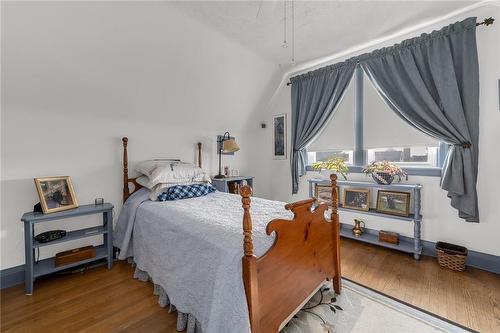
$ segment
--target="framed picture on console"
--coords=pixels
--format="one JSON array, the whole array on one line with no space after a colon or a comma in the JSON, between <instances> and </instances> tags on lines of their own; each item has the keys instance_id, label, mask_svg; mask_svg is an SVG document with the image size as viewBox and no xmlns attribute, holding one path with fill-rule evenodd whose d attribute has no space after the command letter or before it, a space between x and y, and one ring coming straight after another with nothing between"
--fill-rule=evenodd
<instances>
[{"instance_id":1,"label":"framed picture on console","mask_svg":"<svg viewBox=\"0 0 500 333\"><path fill-rule=\"evenodd\" d=\"M332 186L328 185L323 185L317 184L316 183L315 188L314 198L316 198L318 204L326 203L330 209L332 206ZM337 192L340 197L340 195L339 188L337 185ZM340 198L337 199L340 201Z\"/></svg>"},{"instance_id":2,"label":"framed picture on console","mask_svg":"<svg viewBox=\"0 0 500 333\"><path fill-rule=\"evenodd\" d=\"M287 136L286 129L287 123L286 118L286 114L282 114L273 116L273 154L274 159L287 159L286 150L286 140Z\"/></svg>"},{"instance_id":3,"label":"framed picture on console","mask_svg":"<svg viewBox=\"0 0 500 333\"><path fill-rule=\"evenodd\" d=\"M40 201L41 206L44 214L51 213L76 208L78 205L76 197L71 180L69 176L61 176L59 177L53 177L35 178L34 180Z\"/></svg>"},{"instance_id":4,"label":"framed picture on console","mask_svg":"<svg viewBox=\"0 0 500 333\"><path fill-rule=\"evenodd\" d=\"M377 194L377 200L376 211L382 213L393 215L404 216L406 217L409 216L410 200L410 193L406 192L393 191L389 191L379 190Z\"/></svg>"},{"instance_id":5,"label":"framed picture on console","mask_svg":"<svg viewBox=\"0 0 500 333\"><path fill-rule=\"evenodd\" d=\"M370 189L357 189L350 188L344 189L343 202L343 207L345 208L364 211L369 211L370 193Z\"/></svg>"}]
</instances>

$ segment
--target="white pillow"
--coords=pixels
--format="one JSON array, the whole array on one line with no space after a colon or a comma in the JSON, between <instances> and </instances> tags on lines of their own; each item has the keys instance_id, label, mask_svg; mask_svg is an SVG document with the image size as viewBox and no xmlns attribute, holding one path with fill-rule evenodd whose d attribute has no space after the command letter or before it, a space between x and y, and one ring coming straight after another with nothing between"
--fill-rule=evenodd
<instances>
[{"instance_id":1,"label":"white pillow","mask_svg":"<svg viewBox=\"0 0 500 333\"><path fill-rule=\"evenodd\" d=\"M136 180L137 183L142 186L151 190L153 187L153 183L152 185L149 181L149 178L146 176L145 175L138 177Z\"/></svg>"},{"instance_id":2,"label":"white pillow","mask_svg":"<svg viewBox=\"0 0 500 333\"><path fill-rule=\"evenodd\" d=\"M210 177L200 168L190 163L168 160L147 160L139 163L136 167L137 171L148 177L149 186L145 186L149 188L161 183L175 183L198 182L205 182L210 181Z\"/></svg>"}]
</instances>

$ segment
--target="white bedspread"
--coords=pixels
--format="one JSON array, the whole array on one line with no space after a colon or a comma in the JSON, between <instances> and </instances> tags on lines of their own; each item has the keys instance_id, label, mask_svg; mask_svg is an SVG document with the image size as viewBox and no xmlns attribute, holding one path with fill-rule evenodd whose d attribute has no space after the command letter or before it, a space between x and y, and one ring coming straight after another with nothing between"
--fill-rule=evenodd
<instances>
[{"instance_id":1,"label":"white bedspread","mask_svg":"<svg viewBox=\"0 0 500 333\"><path fill-rule=\"evenodd\" d=\"M123 208L115 228L115 245L121 249L120 260L133 255L138 268L147 272L155 283L162 286L177 309L182 312L193 314L201 324L204 333L244 333L249 332L248 312L242 278L241 259L243 255L242 218L241 197L238 195L216 192L203 197L175 201L155 202L148 200L148 191L142 189L129 198ZM292 213L284 209L284 203L257 198L252 198L251 212L253 224L253 237L256 256L260 256L267 251L274 241L274 236L265 235L265 227L273 218L292 218Z\"/></svg>"}]
</instances>

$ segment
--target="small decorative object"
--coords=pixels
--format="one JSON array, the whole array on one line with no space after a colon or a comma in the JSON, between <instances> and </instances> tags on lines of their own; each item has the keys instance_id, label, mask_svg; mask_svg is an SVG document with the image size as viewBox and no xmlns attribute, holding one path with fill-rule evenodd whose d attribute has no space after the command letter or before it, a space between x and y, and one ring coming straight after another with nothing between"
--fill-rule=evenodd
<instances>
[{"instance_id":1,"label":"small decorative object","mask_svg":"<svg viewBox=\"0 0 500 333\"><path fill-rule=\"evenodd\" d=\"M96 251L94 246L86 246L84 247L78 248L62 252L56 254L54 262L56 267L62 266L77 262L88 259L94 258L96 255Z\"/></svg>"},{"instance_id":2,"label":"small decorative object","mask_svg":"<svg viewBox=\"0 0 500 333\"><path fill-rule=\"evenodd\" d=\"M96 198L95 201L95 205L103 205L104 203L104 199L102 198Z\"/></svg>"},{"instance_id":3,"label":"small decorative object","mask_svg":"<svg viewBox=\"0 0 500 333\"><path fill-rule=\"evenodd\" d=\"M231 176L234 177L238 177L239 175L239 169L232 169L231 172Z\"/></svg>"},{"instance_id":4,"label":"small decorative object","mask_svg":"<svg viewBox=\"0 0 500 333\"><path fill-rule=\"evenodd\" d=\"M229 182L228 185L228 192L231 193L235 194L239 194L239 190L240 186L238 182Z\"/></svg>"},{"instance_id":5,"label":"small decorative object","mask_svg":"<svg viewBox=\"0 0 500 333\"><path fill-rule=\"evenodd\" d=\"M286 114L281 114L273 117L273 138L274 146L273 150L274 154L274 159L287 159L286 150Z\"/></svg>"},{"instance_id":6,"label":"small decorative object","mask_svg":"<svg viewBox=\"0 0 500 333\"><path fill-rule=\"evenodd\" d=\"M399 234L397 233L388 231L380 230L379 233L379 241L394 244L399 244Z\"/></svg>"},{"instance_id":7,"label":"small decorative object","mask_svg":"<svg viewBox=\"0 0 500 333\"><path fill-rule=\"evenodd\" d=\"M369 196L370 192L369 189L354 189L344 189L343 202L343 207L356 210L369 211Z\"/></svg>"},{"instance_id":8,"label":"small decorative object","mask_svg":"<svg viewBox=\"0 0 500 333\"><path fill-rule=\"evenodd\" d=\"M366 175L371 174L373 179L379 184L384 185L388 185L392 183L394 179L394 177L398 177L398 182L400 182L402 177L407 177L407 173L398 166L394 164L387 161L376 161L371 163L365 168L364 167L363 171Z\"/></svg>"},{"instance_id":9,"label":"small decorative object","mask_svg":"<svg viewBox=\"0 0 500 333\"><path fill-rule=\"evenodd\" d=\"M376 208L377 212L386 213L386 214L404 216L409 216L410 197L410 193L406 192L391 191L387 191L379 190L377 194L377 203Z\"/></svg>"},{"instance_id":10,"label":"small decorative object","mask_svg":"<svg viewBox=\"0 0 500 333\"><path fill-rule=\"evenodd\" d=\"M53 177L35 178L34 180L40 201L41 206L44 214L66 210L78 207L78 205L70 177L66 176L59 177Z\"/></svg>"},{"instance_id":11,"label":"small decorative object","mask_svg":"<svg viewBox=\"0 0 500 333\"><path fill-rule=\"evenodd\" d=\"M354 219L355 224L353 228L352 229L354 236L358 237L362 235L364 233L365 229L365 225L364 221L356 219Z\"/></svg>"},{"instance_id":12,"label":"small decorative object","mask_svg":"<svg viewBox=\"0 0 500 333\"><path fill-rule=\"evenodd\" d=\"M213 178L218 179L222 179L226 177L222 173L222 169L221 162L222 154L233 154L240 149L234 138L230 136L229 132L225 132L224 135L219 135L217 138L217 148L219 160L218 163L218 174Z\"/></svg>"},{"instance_id":13,"label":"small decorative object","mask_svg":"<svg viewBox=\"0 0 500 333\"><path fill-rule=\"evenodd\" d=\"M224 166L224 175L225 177L229 177L230 175L230 170L229 166Z\"/></svg>"},{"instance_id":14,"label":"small decorative object","mask_svg":"<svg viewBox=\"0 0 500 333\"><path fill-rule=\"evenodd\" d=\"M442 242L438 242L436 245L437 256L439 265L453 270L460 271L464 271L466 259L468 252L467 248L460 246L448 243Z\"/></svg>"},{"instance_id":15,"label":"small decorative object","mask_svg":"<svg viewBox=\"0 0 500 333\"><path fill-rule=\"evenodd\" d=\"M312 163L312 168L320 171L321 173L321 170L330 170L335 171L335 172L340 174L346 181L347 179L346 175L349 173L349 169L344 160L340 158L336 157L335 158L331 158L326 161L316 162Z\"/></svg>"},{"instance_id":16,"label":"small decorative object","mask_svg":"<svg viewBox=\"0 0 500 333\"><path fill-rule=\"evenodd\" d=\"M329 208L333 207L332 206L332 187L329 185L324 185L316 184L315 187L315 192L314 197L315 197L318 204L326 203ZM339 193L339 188L337 185L337 193Z\"/></svg>"}]
</instances>

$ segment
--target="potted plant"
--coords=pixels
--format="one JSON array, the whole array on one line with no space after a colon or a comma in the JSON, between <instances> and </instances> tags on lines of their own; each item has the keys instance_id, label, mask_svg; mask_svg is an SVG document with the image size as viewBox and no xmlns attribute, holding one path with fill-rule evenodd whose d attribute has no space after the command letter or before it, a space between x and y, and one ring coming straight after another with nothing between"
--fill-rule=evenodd
<instances>
[{"instance_id":1,"label":"potted plant","mask_svg":"<svg viewBox=\"0 0 500 333\"><path fill-rule=\"evenodd\" d=\"M339 174L346 180L348 180L347 179L346 175L349 173L349 169L345 162L342 158L335 157L327 160L328 161L315 162L312 164L312 168L319 171L324 170L330 170L334 171Z\"/></svg>"},{"instance_id":2,"label":"potted plant","mask_svg":"<svg viewBox=\"0 0 500 333\"><path fill-rule=\"evenodd\" d=\"M407 180L407 173L398 166L387 161L377 161L371 163L365 168L363 170L364 173L368 175L372 175L372 177L378 184L387 185L392 184L394 177L398 177L398 182L402 180L400 179L405 176Z\"/></svg>"}]
</instances>

